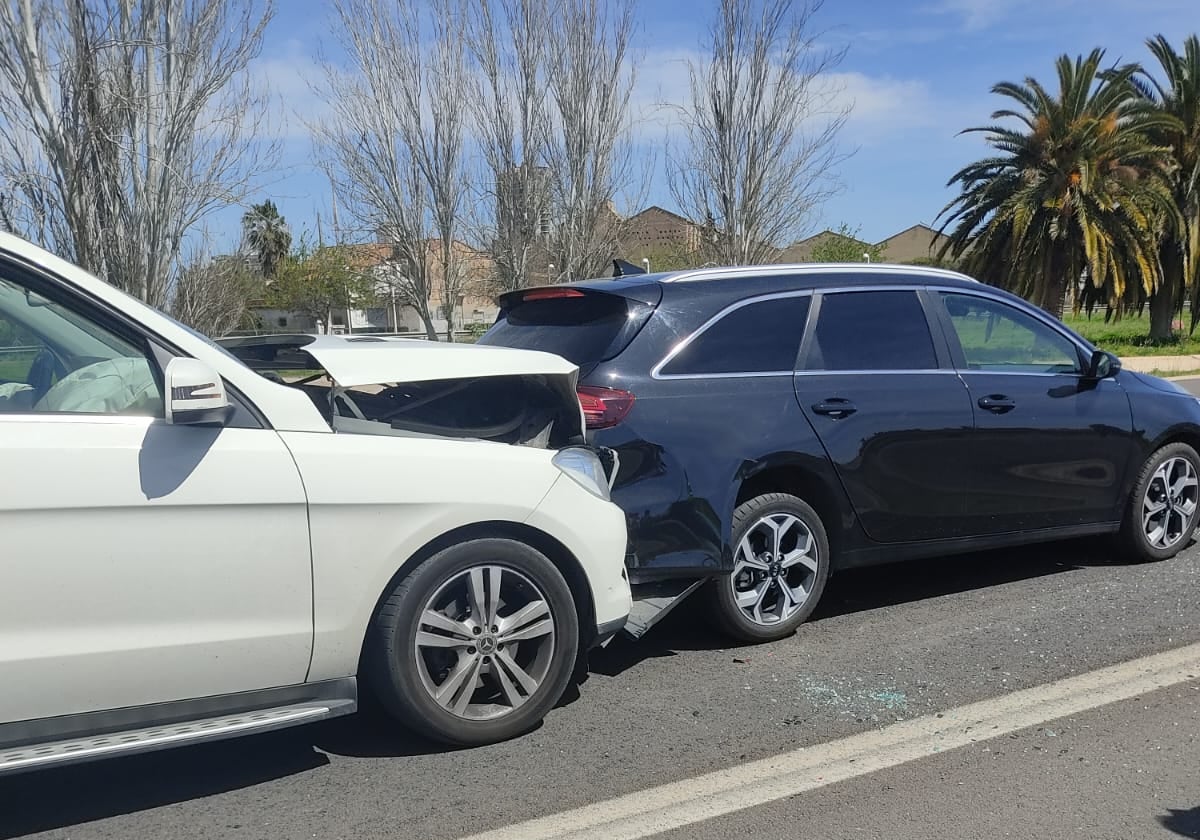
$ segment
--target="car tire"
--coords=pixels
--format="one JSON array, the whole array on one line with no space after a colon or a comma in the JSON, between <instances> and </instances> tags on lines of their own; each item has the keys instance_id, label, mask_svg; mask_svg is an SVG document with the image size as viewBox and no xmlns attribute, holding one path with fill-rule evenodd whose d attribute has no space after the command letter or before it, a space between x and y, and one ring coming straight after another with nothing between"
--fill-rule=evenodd
<instances>
[{"instance_id":1,"label":"car tire","mask_svg":"<svg viewBox=\"0 0 1200 840\"><path fill-rule=\"evenodd\" d=\"M485 538L454 545L431 556L398 583L382 601L369 632L366 661L369 682L386 710L401 723L432 739L456 745L474 746L510 739L535 727L561 697L569 682L579 649L579 624L572 593L558 568L540 552L525 544L509 539Z\"/></svg>"},{"instance_id":2,"label":"car tire","mask_svg":"<svg viewBox=\"0 0 1200 840\"><path fill-rule=\"evenodd\" d=\"M1161 561L1174 556L1188 544L1196 527L1200 504L1200 458L1195 449L1184 443L1173 443L1162 447L1151 454L1140 470L1126 505L1121 530L1121 539L1128 554L1136 561Z\"/></svg>"},{"instance_id":3,"label":"car tire","mask_svg":"<svg viewBox=\"0 0 1200 840\"><path fill-rule=\"evenodd\" d=\"M772 493L750 499L736 508L732 521L732 539L735 567L731 574L711 581L708 587L716 622L724 632L739 640L754 643L774 641L791 635L813 612L822 594L829 572L829 547L825 528L816 511L804 501L790 494Z\"/></svg>"}]
</instances>

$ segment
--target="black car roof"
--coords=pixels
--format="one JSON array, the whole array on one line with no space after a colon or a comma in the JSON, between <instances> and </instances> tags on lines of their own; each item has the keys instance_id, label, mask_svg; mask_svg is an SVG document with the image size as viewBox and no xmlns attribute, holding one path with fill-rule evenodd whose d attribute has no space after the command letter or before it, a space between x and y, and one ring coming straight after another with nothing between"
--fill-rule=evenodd
<instances>
[{"instance_id":1,"label":"black car roof","mask_svg":"<svg viewBox=\"0 0 1200 840\"><path fill-rule=\"evenodd\" d=\"M915 282L948 287L979 288L979 282L956 272L919 266L884 264L800 264L687 270L578 281L567 285L628 296L637 297L639 292L667 288L673 292L685 289L691 293L720 295L735 291L739 295L836 287L910 285Z\"/></svg>"}]
</instances>

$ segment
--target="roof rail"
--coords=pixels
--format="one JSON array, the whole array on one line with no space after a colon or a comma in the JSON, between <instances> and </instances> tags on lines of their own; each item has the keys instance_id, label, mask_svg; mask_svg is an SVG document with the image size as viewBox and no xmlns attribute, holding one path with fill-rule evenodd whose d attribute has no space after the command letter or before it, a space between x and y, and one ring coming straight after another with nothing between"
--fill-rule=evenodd
<instances>
[{"instance_id":1,"label":"roof rail","mask_svg":"<svg viewBox=\"0 0 1200 840\"><path fill-rule=\"evenodd\" d=\"M927 266L880 263L800 263L796 264L773 264L749 266L733 266L683 270L675 272L661 278L662 282L674 283L780 274L786 275L809 274L895 274L920 275L979 283L976 279L956 271Z\"/></svg>"}]
</instances>

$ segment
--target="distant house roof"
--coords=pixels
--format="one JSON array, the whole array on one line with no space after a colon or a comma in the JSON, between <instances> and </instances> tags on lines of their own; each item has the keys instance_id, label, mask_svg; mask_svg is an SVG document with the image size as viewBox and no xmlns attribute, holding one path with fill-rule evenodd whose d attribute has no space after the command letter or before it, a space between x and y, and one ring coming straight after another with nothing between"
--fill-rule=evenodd
<instances>
[{"instance_id":1,"label":"distant house roof","mask_svg":"<svg viewBox=\"0 0 1200 840\"><path fill-rule=\"evenodd\" d=\"M884 257L890 262L910 262L914 260L930 258L949 238L925 224L916 224L883 240L878 245L886 249Z\"/></svg>"},{"instance_id":2,"label":"distant house roof","mask_svg":"<svg viewBox=\"0 0 1200 840\"><path fill-rule=\"evenodd\" d=\"M798 241L780 251L779 258L782 263L796 263L809 261L815 248L823 243L832 239L839 239L844 237L860 243L867 248L871 244L830 229L826 229L804 239Z\"/></svg>"},{"instance_id":3,"label":"distant house roof","mask_svg":"<svg viewBox=\"0 0 1200 840\"><path fill-rule=\"evenodd\" d=\"M652 205L646 208L630 217L627 221L631 222L638 219L643 216L652 213L658 213L666 216L685 225L695 225L696 223L678 214L656 205Z\"/></svg>"},{"instance_id":4,"label":"distant house roof","mask_svg":"<svg viewBox=\"0 0 1200 840\"><path fill-rule=\"evenodd\" d=\"M941 235L938 231L929 226L922 223L918 223L907 228L883 240L877 244L882 245L889 241L913 232L922 233L927 233L932 238Z\"/></svg>"}]
</instances>

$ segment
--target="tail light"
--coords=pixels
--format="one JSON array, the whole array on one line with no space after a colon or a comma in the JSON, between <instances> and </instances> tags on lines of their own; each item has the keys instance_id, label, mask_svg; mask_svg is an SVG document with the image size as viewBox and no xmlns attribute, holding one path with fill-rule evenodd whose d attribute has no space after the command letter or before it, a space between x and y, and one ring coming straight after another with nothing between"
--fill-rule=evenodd
<instances>
[{"instance_id":1,"label":"tail light","mask_svg":"<svg viewBox=\"0 0 1200 840\"><path fill-rule=\"evenodd\" d=\"M590 429L602 429L618 425L628 414L635 401L635 395L627 391L597 386L578 386L577 391L584 415L586 427Z\"/></svg>"}]
</instances>

